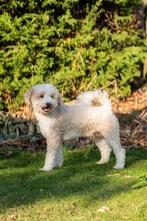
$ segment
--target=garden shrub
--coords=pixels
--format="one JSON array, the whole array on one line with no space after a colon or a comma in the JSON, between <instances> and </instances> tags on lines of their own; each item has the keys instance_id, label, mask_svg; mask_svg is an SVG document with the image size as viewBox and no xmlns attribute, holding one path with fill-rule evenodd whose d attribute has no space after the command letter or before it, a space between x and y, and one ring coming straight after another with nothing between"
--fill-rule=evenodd
<instances>
[{"instance_id":1,"label":"garden shrub","mask_svg":"<svg viewBox=\"0 0 147 221\"><path fill-rule=\"evenodd\" d=\"M131 83L134 79L142 77L143 62L145 55L145 43L142 36L142 31L139 27L139 22L135 15L140 4L140 0L71 0L27 0L2 0L0 8L1 13L0 18L0 36L1 40L0 63L0 83L1 109L15 109L24 103L23 94L30 86L37 83L48 82L55 84L66 100L74 98L81 91L101 87L106 88L109 92L118 97L127 96L131 91Z\"/></svg>"}]
</instances>

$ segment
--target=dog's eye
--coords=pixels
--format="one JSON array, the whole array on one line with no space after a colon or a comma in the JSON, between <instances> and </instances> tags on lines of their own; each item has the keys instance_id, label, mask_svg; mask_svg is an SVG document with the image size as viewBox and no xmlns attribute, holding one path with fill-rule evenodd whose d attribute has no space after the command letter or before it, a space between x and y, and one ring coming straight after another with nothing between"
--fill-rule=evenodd
<instances>
[{"instance_id":1,"label":"dog's eye","mask_svg":"<svg viewBox=\"0 0 147 221\"><path fill-rule=\"evenodd\" d=\"M44 96L42 93L39 97L39 98L43 98Z\"/></svg>"},{"instance_id":2,"label":"dog's eye","mask_svg":"<svg viewBox=\"0 0 147 221\"><path fill-rule=\"evenodd\" d=\"M52 98L54 98L54 95L52 94L49 96Z\"/></svg>"}]
</instances>

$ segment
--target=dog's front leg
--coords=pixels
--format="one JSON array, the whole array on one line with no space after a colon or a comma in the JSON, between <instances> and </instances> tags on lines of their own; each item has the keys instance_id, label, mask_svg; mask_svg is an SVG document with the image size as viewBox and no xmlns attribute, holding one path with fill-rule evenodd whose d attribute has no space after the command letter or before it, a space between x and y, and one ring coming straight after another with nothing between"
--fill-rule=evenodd
<instances>
[{"instance_id":1,"label":"dog's front leg","mask_svg":"<svg viewBox=\"0 0 147 221\"><path fill-rule=\"evenodd\" d=\"M42 168L39 170L45 171L49 171L55 167L56 163L55 160L56 162L56 158L57 152L60 146L60 142L55 139L55 140L50 139L52 140L47 140L47 150L45 158L45 162L43 168Z\"/></svg>"}]
</instances>

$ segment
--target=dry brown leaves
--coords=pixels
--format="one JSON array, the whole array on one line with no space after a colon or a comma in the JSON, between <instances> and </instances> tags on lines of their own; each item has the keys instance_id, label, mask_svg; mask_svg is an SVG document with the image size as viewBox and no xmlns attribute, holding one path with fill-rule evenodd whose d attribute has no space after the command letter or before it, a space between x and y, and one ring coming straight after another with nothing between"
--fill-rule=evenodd
<instances>
[{"instance_id":1,"label":"dry brown leaves","mask_svg":"<svg viewBox=\"0 0 147 221\"><path fill-rule=\"evenodd\" d=\"M120 131L121 141L122 145L127 148L136 147L147 148L147 92L140 89L134 93L124 101L119 101L112 99L112 103L113 109L119 119L120 125ZM28 118L32 117L32 113L30 113L27 107L22 107L19 112L14 113L10 116L0 116L0 147L6 146L4 147L13 146L19 148L26 148L31 151L35 151L37 149L44 149L46 145L44 140L42 136L38 134L38 131L35 124L30 122ZM92 142L84 138L81 138L76 140L69 142L69 145L73 147L86 146Z\"/></svg>"},{"instance_id":2,"label":"dry brown leaves","mask_svg":"<svg viewBox=\"0 0 147 221\"><path fill-rule=\"evenodd\" d=\"M120 102L112 100L114 110L117 114L119 118L120 122L120 127L121 141L122 145L126 146L128 148L136 146L147 148L147 91L145 92L140 89L132 94L130 97L128 97L126 101Z\"/></svg>"}]
</instances>

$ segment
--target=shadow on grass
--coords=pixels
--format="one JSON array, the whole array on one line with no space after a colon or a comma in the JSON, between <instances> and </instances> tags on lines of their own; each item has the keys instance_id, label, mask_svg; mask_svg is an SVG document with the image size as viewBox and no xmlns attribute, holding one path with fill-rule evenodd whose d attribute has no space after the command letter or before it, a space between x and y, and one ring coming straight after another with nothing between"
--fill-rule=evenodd
<instances>
[{"instance_id":1,"label":"shadow on grass","mask_svg":"<svg viewBox=\"0 0 147 221\"><path fill-rule=\"evenodd\" d=\"M133 184L133 180L131 179L125 180L121 177L111 177L107 175L114 173L119 173L112 169L112 167L114 164L114 159L112 156L109 164L99 166L94 163L98 158L98 154L96 150L89 148L66 153L65 154L65 160L63 168L55 169L47 173L43 172L40 172L37 170L43 162L44 156L38 153L31 154L27 152L16 152L12 158L8 159L1 159L0 168L0 210L4 212L8 208L17 207L17 206L33 204L34 202L46 199L51 200L49 199L61 200L73 196L77 196L83 198L85 203L85 207L89 205L97 200L109 199L109 198L118 194L122 192L127 192ZM140 157L140 159L145 159L145 151L141 150L134 150L133 152L129 151L128 158L128 162L129 166L137 161L136 155Z\"/></svg>"}]
</instances>

